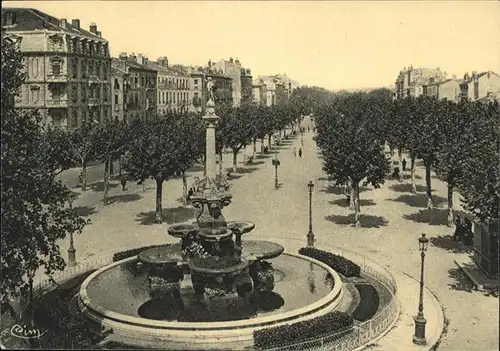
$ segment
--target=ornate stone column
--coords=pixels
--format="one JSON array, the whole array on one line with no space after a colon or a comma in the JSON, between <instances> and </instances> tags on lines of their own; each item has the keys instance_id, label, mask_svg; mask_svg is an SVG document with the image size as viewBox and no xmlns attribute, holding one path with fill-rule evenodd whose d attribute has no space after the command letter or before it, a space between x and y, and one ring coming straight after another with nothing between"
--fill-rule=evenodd
<instances>
[{"instance_id":1,"label":"ornate stone column","mask_svg":"<svg viewBox=\"0 0 500 351\"><path fill-rule=\"evenodd\" d=\"M215 113L215 104L211 98L206 105L206 113L203 119L207 122L206 137L206 176L211 179L215 181L216 173L216 158L215 135L215 125L219 118Z\"/></svg>"}]
</instances>

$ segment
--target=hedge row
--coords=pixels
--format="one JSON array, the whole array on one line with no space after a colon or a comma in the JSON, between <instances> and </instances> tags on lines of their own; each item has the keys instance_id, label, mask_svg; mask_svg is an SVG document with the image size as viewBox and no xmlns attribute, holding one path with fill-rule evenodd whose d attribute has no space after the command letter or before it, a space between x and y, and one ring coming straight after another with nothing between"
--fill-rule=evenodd
<instances>
[{"instance_id":1,"label":"hedge row","mask_svg":"<svg viewBox=\"0 0 500 351\"><path fill-rule=\"evenodd\" d=\"M113 262L119 261L130 257L136 256L141 252L146 250L149 249L157 247L168 246L166 245L149 245L151 246L146 246L127 250L115 253L113 256Z\"/></svg>"},{"instance_id":2,"label":"hedge row","mask_svg":"<svg viewBox=\"0 0 500 351\"><path fill-rule=\"evenodd\" d=\"M359 277L361 271L360 266L353 262L341 256L333 254L332 253L309 247L299 249L299 254L307 256L317 260L327 265L334 270L339 273L346 277Z\"/></svg>"},{"instance_id":3,"label":"hedge row","mask_svg":"<svg viewBox=\"0 0 500 351\"><path fill-rule=\"evenodd\" d=\"M287 345L304 341L308 339L319 337L349 329L353 327L353 318L345 312L334 311L314 319L299 322L292 324L275 327L254 331L254 346L260 349L267 349Z\"/></svg>"}]
</instances>

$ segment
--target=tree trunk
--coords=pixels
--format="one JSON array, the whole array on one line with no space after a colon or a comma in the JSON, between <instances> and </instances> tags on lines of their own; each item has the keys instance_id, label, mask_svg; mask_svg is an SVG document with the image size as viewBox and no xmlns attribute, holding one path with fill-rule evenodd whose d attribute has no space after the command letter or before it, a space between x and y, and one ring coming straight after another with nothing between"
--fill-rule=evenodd
<instances>
[{"instance_id":1,"label":"tree trunk","mask_svg":"<svg viewBox=\"0 0 500 351\"><path fill-rule=\"evenodd\" d=\"M399 176L399 180L400 182L403 181L403 172L402 159L403 161L402 148L400 147L398 147L398 159L400 171Z\"/></svg>"},{"instance_id":2,"label":"tree trunk","mask_svg":"<svg viewBox=\"0 0 500 351\"><path fill-rule=\"evenodd\" d=\"M110 177L113 177L114 175L114 160L112 159L110 159L109 164L110 164L109 169L109 173Z\"/></svg>"},{"instance_id":3,"label":"tree trunk","mask_svg":"<svg viewBox=\"0 0 500 351\"><path fill-rule=\"evenodd\" d=\"M103 201L105 206L109 205L108 204L108 200L109 182L109 174L111 161L109 157L105 163L104 172L104 196Z\"/></svg>"},{"instance_id":4,"label":"tree trunk","mask_svg":"<svg viewBox=\"0 0 500 351\"><path fill-rule=\"evenodd\" d=\"M255 157L257 151L256 150L256 140L258 139L254 138L253 143L253 156Z\"/></svg>"},{"instance_id":5,"label":"tree trunk","mask_svg":"<svg viewBox=\"0 0 500 351\"><path fill-rule=\"evenodd\" d=\"M360 215L359 196L359 182L357 181L353 181L354 201L354 205L355 217L354 215L355 221L354 226L357 228L361 227L360 222Z\"/></svg>"},{"instance_id":6,"label":"tree trunk","mask_svg":"<svg viewBox=\"0 0 500 351\"><path fill-rule=\"evenodd\" d=\"M187 180L185 171L182 171L183 189L183 202L184 206L187 206L188 202L187 195Z\"/></svg>"},{"instance_id":7,"label":"tree trunk","mask_svg":"<svg viewBox=\"0 0 500 351\"><path fill-rule=\"evenodd\" d=\"M390 147L390 152L392 158L394 155L394 148L391 144L389 147Z\"/></svg>"},{"instance_id":8,"label":"tree trunk","mask_svg":"<svg viewBox=\"0 0 500 351\"><path fill-rule=\"evenodd\" d=\"M426 175L425 173L426 181L426 191L427 205L427 209L432 209L433 207L431 189L431 165L426 162L425 161Z\"/></svg>"},{"instance_id":9,"label":"tree trunk","mask_svg":"<svg viewBox=\"0 0 500 351\"><path fill-rule=\"evenodd\" d=\"M81 173L82 181L82 191L86 191L87 183L87 178L86 161L82 162L82 169Z\"/></svg>"},{"instance_id":10,"label":"tree trunk","mask_svg":"<svg viewBox=\"0 0 500 351\"><path fill-rule=\"evenodd\" d=\"M122 156L120 155L118 159L119 175L120 178L122 175Z\"/></svg>"},{"instance_id":11,"label":"tree trunk","mask_svg":"<svg viewBox=\"0 0 500 351\"><path fill-rule=\"evenodd\" d=\"M349 208L352 210L354 210L354 206L355 204L354 200L355 194L354 186L352 181L353 180L349 178L348 183L349 188L350 186L350 199Z\"/></svg>"},{"instance_id":12,"label":"tree trunk","mask_svg":"<svg viewBox=\"0 0 500 351\"><path fill-rule=\"evenodd\" d=\"M272 136L270 133L268 136L268 149L271 150L271 140Z\"/></svg>"},{"instance_id":13,"label":"tree trunk","mask_svg":"<svg viewBox=\"0 0 500 351\"><path fill-rule=\"evenodd\" d=\"M203 154L203 159L204 171L203 175L206 176L206 156L207 155Z\"/></svg>"},{"instance_id":14,"label":"tree trunk","mask_svg":"<svg viewBox=\"0 0 500 351\"><path fill-rule=\"evenodd\" d=\"M155 223L161 224L162 222L162 191L163 179L156 178L156 206L155 219Z\"/></svg>"},{"instance_id":15,"label":"tree trunk","mask_svg":"<svg viewBox=\"0 0 500 351\"><path fill-rule=\"evenodd\" d=\"M263 155L264 145L264 138L265 137L261 138L261 146L260 151L261 155Z\"/></svg>"},{"instance_id":16,"label":"tree trunk","mask_svg":"<svg viewBox=\"0 0 500 351\"><path fill-rule=\"evenodd\" d=\"M233 172L236 173L237 173L237 157L238 153L237 151L233 151Z\"/></svg>"},{"instance_id":17,"label":"tree trunk","mask_svg":"<svg viewBox=\"0 0 500 351\"><path fill-rule=\"evenodd\" d=\"M448 227L452 227L454 223L453 204L453 184L452 186L449 182L447 187L448 193L447 198L448 196L448 212L447 225Z\"/></svg>"},{"instance_id":18,"label":"tree trunk","mask_svg":"<svg viewBox=\"0 0 500 351\"><path fill-rule=\"evenodd\" d=\"M411 190L414 195L415 193L416 195L417 191L415 180L415 156L413 155L412 154L410 158L411 164Z\"/></svg>"},{"instance_id":19,"label":"tree trunk","mask_svg":"<svg viewBox=\"0 0 500 351\"><path fill-rule=\"evenodd\" d=\"M223 176L223 154L222 149L219 154L220 159L219 166L219 175Z\"/></svg>"}]
</instances>

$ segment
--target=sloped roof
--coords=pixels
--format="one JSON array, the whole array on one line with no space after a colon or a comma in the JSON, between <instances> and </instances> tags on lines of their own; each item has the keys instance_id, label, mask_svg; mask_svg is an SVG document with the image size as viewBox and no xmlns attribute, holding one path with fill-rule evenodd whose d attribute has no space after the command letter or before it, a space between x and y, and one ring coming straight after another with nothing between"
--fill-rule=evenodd
<instances>
[{"instance_id":1,"label":"sloped roof","mask_svg":"<svg viewBox=\"0 0 500 351\"><path fill-rule=\"evenodd\" d=\"M67 21L66 26L62 27L60 23L60 19L47 14L39 10L31 8L3 8L1 12L13 11L11 12L19 13L26 12L43 21L44 25L51 30L61 31L65 32L69 34L85 36L95 40L104 41L108 41L101 37L86 30L80 27L80 30L71 24L71 21ZM26 22L21 22L16 24L15 30L31 30L31 29Z\"/></svg>"},{"instance_id":2,"label":"sloped roof","mask_svg":"<svg viewBox=\"0 0 500 351\"><path fill-rule=\"evenodd\" d=\"M176 75L185 77L189 77L190 76L186 73L185 73L180 70L174 69L170 67L165 67L153 61L148 61L147 63L147 67L155 70L159 72L163 72L167 74Z\"/></svg>"}]
</instances>

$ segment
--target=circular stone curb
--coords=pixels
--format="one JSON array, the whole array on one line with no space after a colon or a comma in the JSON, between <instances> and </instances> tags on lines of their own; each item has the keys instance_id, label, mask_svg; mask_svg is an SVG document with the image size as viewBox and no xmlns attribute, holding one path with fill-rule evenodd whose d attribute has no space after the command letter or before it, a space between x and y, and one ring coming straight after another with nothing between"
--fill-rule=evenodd
<instances>
[{"instance_id":1,"label":"circular stone curb","mask_svg":"<svg viewBox=\"0 0 500 351\"><path fill-rule=\"evenodd\" d=\"M321 299L307 306L286 312L269 316L245 320L218 322L170 322L153 320L125 315L104 309L90 300L87 293L87 288L90 282L103 272L117 266L137 260L137 256L125 259L106 266L93 273L82 283L78 303L83 312L90 318L112 329L116 335L122 335L128 338L145 339L145 342L165 343L169 341L190 344L202 343L207 344L216 343L221 348L225 342L243 342L253 346L253 331L278 326L294 322L316 318L335 309L340 304L343 294L343 286L340 276L332 269L323 263L302 255L286 253L282 255L287 255L313 263L321 267L333 276L335 283L334 287L330 293ZM193 332L197 334L193 339Z\"/></svg>"}]
</instances>

